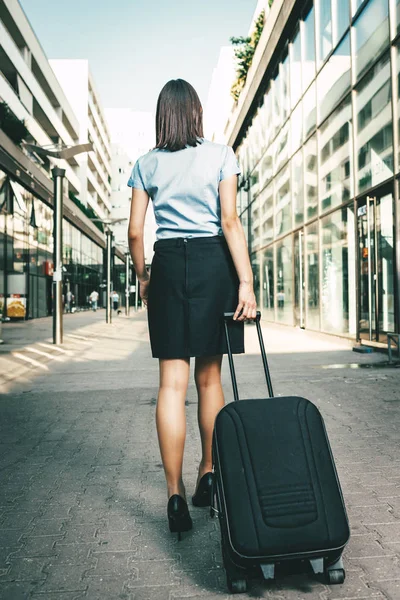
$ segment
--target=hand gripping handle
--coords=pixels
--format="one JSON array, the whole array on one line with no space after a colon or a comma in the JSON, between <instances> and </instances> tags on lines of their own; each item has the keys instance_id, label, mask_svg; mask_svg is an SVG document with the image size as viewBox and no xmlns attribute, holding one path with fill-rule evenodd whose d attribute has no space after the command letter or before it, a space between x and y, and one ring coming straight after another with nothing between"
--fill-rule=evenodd
<instances>
[{"instance_id":1,"label":"hand gripping handle","mask_svg":"<svg viewBox=\"0 0 400 600\"><path fill-rule=\"evenodd\" d=\"M230 341L228 327L228 320L232 320L235 313L233 312L224 312L224 327L227 344L228 356L232 382L234 397L235 402L239 400L239 396L236 377L234 364ZM261 352L264 370L265 374L269 397L273 397L273 390L265 348L260 324L261 312L257 311L255 320Z\"/></svg>"}]
</instances>

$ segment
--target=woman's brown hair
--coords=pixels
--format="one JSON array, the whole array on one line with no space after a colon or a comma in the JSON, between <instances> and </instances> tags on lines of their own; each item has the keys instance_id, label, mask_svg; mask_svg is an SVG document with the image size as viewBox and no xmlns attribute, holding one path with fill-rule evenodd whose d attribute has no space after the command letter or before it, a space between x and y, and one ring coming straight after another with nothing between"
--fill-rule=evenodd
<instances>
[{"instance_id":1,"label":"woman's brown hair","mask_svg":"<svg viewBox=\"0 0 400 600\"><path fill-rule=\"evenodd\" d=\"M201 102L195 89L186 81L181 79L168 81L160 92L157 103L156 120L156 148L169 150L173 152L183 149L187 146L195 147L200 142L199 138L203 138L203 119Z\"/></svg>"}]
</instances>

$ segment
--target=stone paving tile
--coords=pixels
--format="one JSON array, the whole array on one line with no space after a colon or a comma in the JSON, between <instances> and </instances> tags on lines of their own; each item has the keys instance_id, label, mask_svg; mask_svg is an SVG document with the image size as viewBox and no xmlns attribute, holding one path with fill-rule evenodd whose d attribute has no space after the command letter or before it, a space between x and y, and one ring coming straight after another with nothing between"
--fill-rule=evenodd
<instances>
[{"instance_id":1,"label":"stone paving tile","mask_svg":"<svg viewBox=\"0 0 400 600\"><path fill-rule=\"evenodd\" d=\"M30 585L26 582L17 582L3 583L2 584L0 580L0 600L28 600L31 596L31 591L34 590L35 585Z\"/></svg>"},{"instance_id":2,"label":"stone paving tile","mask_svg":"<svg viewBox=\"0 0 400 600\"><path fill-rule=\"evenodd\" d=\"M0 397L0 545L0 599L88 600L228 600L239 597L228 593L222 561L218 520L210 520L207 510L190 508L195 528L180 541L167 530L165 485L154 423L158 376L156 361L151 361L144 313L109 325L98 324L96 347L88 348L85 357L73 356L73 360L51 365L50 371L27 383L15 384L15 391ZM381 400L398 398L400 371L322 370L321 365L384 360L382 356L355 357L350 350L280 354L281 348L286 352L289 329L272 328L267 342L278 351L269 358L276 394L298 394L315 400L325 418L348 508L353 537L344 555L347 577L344 586L329 586L306 575L281 576L276 582L253 581L243 598L285 600L399 600L400 544L400 407L398 402ZM184 473L188 498L193 492L200 453L200 442L196 421L196 388L191 380L187 395L187 437ZM237 357L237 374L244 397L266 395L259 357L251 354ZM227 361L222 364L227 400L232 399ZM132 353L132 338L141 340Z\"/></svg>"}]
</instances>

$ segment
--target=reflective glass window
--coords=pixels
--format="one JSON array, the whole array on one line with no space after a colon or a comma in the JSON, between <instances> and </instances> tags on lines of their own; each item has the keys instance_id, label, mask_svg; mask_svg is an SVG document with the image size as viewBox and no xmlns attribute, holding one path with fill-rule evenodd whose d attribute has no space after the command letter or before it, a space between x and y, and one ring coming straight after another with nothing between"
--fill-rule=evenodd
<instances>
[{"instance_id":1,"label":"reflective glass window","mask_svg":"<svg viewBox=\"0 0 400 600\"><path fill-rule=\"evenodd\" d=\"M256 298L257 305L260 305L260 278L261 272L260 274L260 269L261 253L257 252L252 253L250 258L251 260L251 265L253 273L253 283L254 291Z\"/></svg>"},{"instance_id":2,"label":"reflective glass window","mask_svg":"<svg viewBox=\"0 0 400 600\"><path fill-rule=\"evenodd\" d=\"M316 86L314 82L310 87L306 93L303 98L303 104L304 126L304 136L305 138L315 129L316 125Z\"/></svg>"},{"instance_id":3,"label":"reflective glass window","mask_svg":"<svg viewBox=\"0 0 400 600\"><path fill-rule=\"evenodd\" d=\"M396 30L398 34L400 31L400 0L397 0L396 3Z\"/></svg>"},{"instance_id":4,"label":"reflective glass window","mask_svg":"<svg viewBox=\"0 0 400 600\"><path fill-rule=\"evenodd\" d=\"M306 323L307 327L316 330L320 328L320 313L319 290L319 261L318 238L318 223L316 222L306 228L305 250L306 254L307 291L306 308Z\"/></svg>"},{"instance_id":5,"label":"reflective glass window","mask_svg":"<svg viewBox=\"0 0 400 600\"><path fill-rule=\"evenodd\" d=\"M272 114L272 93L270 88L264 97L264 112L265 144L267 148L270 142L273 138Z\"/></svg>"},{"instance_id":6,"label":"reflective glass window","mask_svg":"<svg viewBox=\"0 0 400 600\"><path fill-rule=\"evenodd\" d=\"M349 26L349 0L332 0L333 4L335 17L334 30L334 43L336 43L342 36L346 30Z\"/></svg>"},{"instance_id":7,"label":"reflective glass window","mask_svg":"<svg viewBox=\"0 0 400 600\"><path fill-rule=\"evenodd\" d=\"M357 163L358 174L357 178L358 186L358 194L364 190L379 184L393 175L393 148L390 67L389 56L387 56L375 66L363 80L361 85L357 89L356 103L357 143L358 152Z\"/></svg>"},{"instance_id":8,"label":"reflective glass window","mask_svg":"<svg viewBox=\"0 0 400 600\"><path fill-rule=\"evenodd\" d=\"M292 113L291 120L291 154L297 151L303 140L303 121L302 102L300 102L296 107Z\"/></svg>"},{"instance_id":9,"label":"reflective glass window","mask_svg":"<svg viewBox=\"0 0 400 600\"><path fill-rule=\"evenodd\" d=\"M290 171L289 167L287 167L281 171L277 178L275 186L275 195L276 193L275 207L276 219L275 223L276 237L288 231L292 228L291 194L290 185Z\"/></svg>"},{"instance_id":10,"label":"reflective glass window","mask_svg":"<svg viewBox=\"0 0 400 600\"><path fill-rule=\"evenodd\" d=\"M339 101L350 89L351 84L350 59L350 40L348 34L331 57L318 76L317 85L319 114L318 118L319 122L325 119Z\"/></svg>"},{"instance_id":11,"label":"reflective glass window","mask_svg":"<svg viewBox=\"0 0 400 600\"><path fill-rule=\"evenodd\" d=\"M301 47L301 38L300 31L298 31L293 39L292 43L290 45L290 81L291 103L292 108L296 105L302 93L302 84L301 77L302 65L301 60L302 56Z\"/></svg>"},{"instance_id":12,"label":"reflective glass window","mask_svg":"<svg viewBox=\"0 0 400 600\"><path fill-rule=\"evenodd\" d=\"M356 20L354 27L354 34L356 54L355 58L356 72L357 79L362 76L376 59L389 44L388 0L370 0Z\"/></svg>"},{"instance_id":13,"label":"reflective glass window","mask_svg":"<svg viewBox=\"0 0 400 600\"><path fill-rule=\"evenodd\" d=\"M307 221L318 214L318 195L317 172L317 145L316 134L304 145L304 168L305 190L305 208Z\"/></svg>"},{"instance_id":14,"label":"reflective glass window","mask_svg":"<svg viewBox=\"0 0 400 600\"><path fill-rule=\"evenodd\" d=\"M351 100L350 95L324 123L320 130L319 146L320 150L320 167L319 171L321 210L325 211L341 204L352 197L352 179L351 134Z\"/></svg>"},{"instance_id":15,"label":"reflective glass window","mask_svg":"<svg viewBox=\"0 0 400 600\"><path fill-rule=\"evenodd\" d=\"M273 245L263 251L262 262L262 275L261 279L262 285L262 305L263 317L271 320L275 320L275 303L274 282L275 278L274 273L274 252Z\"/></svg>"},{"instance_id":16,"label":"reflective glass window","mask_svg":"<svg viewBox=\"0 0 400 600\"><path fill-rule=\"evenodd\" d=\"M397 67L398 71L397 78L397 105L398 109L396 110L400 111L400 46L398 46L397 49ZM398 112L399 117L398 126L398 131L400 135L400 112ZM399 158L400 156L400 148L398 149L399 153ZM400 6L400 1L399 4Z\"/></svg>"},{"instance_id":17,"label":"reflective glass window","mask_svg":"<svg viewBox=\"0 0 400 600\"><path fill-rule=\"evenodd\" d=\"M302 36L302 80L303 90L304 92L315 77L315 71L316 67L315 62L315 17L314 6L305 18L301 26Z\"/></svg>"},{"instance_id":18,"label":"reflective glass window","mask_svg":"<svg viewBox=\"0 0 400 600\"><path fill-rule=\"evenodd\" d=\"M269 143L269 145L261 160L260 165L260 190L272 179L273 175L273 145Z\"/></svg>"},{"instance_id":19,"label":"reflective glass window","mask_svg":"<svg viewBox=\"0 0 400 600\"><path fill-rule=\"evenodd\" d=\"M246 242L248 246L249 236L249 222L248 209L241 214L240 218L243 228L246 241Z\"/></svg>"},{"instance_id":20,"label":"reflective glass window","mask_svg":"<svg viewBox=\"0 0 400 600\"><path fill-rule=\"evenodd\" d=\"M303 153L301 149L292 159L291 163L292 165L292 198L293 204L294 226L301 225L304 221L304 188L303 165Z\"/></svg>"},{"instance_id":21,"label":"reflective glass window","mask_svg":"<svg viewBox=\"0 0 400 600\"><path fill-rule=\"evenodd\" d=\"M255 201L251 204L250 208L251 228L250 226L251 231L250 242L249 246L251 251L257 250L260 246L261 242L261 227L260 208L259 197L257 197Z\"/></svg>"},{"instance_id":22,"label":"reflective glass window","mask_svg":"<svg viewBox=\"0 0 400 600\"><path fill-rule=\"evenodd\" d=\"M289 157L289 134L290 132L289 121L282 129L278 135L274 143L274 172L276 173L287 161Z\"/></svg>"},{"instance_id":23,"label":"reflective glass window","mask_svg":"<svg viewBox=\"0 0 400 600\"><path fill-rule=\"evenodd\" d=\"M364 0L351 0L351 4L352 16L354 16L357 11L360 7Z\"/></svg>"},{"instance_id":24,"label":"reflective glass window","mask_svg":"<svg viewBox=\"0 0 400 600\"><path fill-rule=\"evenodd\" d=\"M281 96L281 108L282 122L283 124L289 115L290 109L289 81L289 57L288 54L280 65Z\"/></svg>"},{"instance_id":25,"label":"reflective glass window","mask_svg":"<svg viewBox=\"0 0 400 600\"><path fill-rule=\"evenodd\" d=\"M261 230L261 244L262 246L266 245L273 240L274 236L273 221L274 210L273 193L273 185L268 185L262 192L260 196L260 208Z\"/></svg>"},{"instance_id":26,"label":"reflective glass window","mask_svg":"<svg viewBox=\"0 0 400 600\"><path fill-rule=\"evenodd\" d=\"M287 324L293 324L293 292L292 269L292 258L293 254L292 245L292 236L290 235L277 243L276 248L276 306L277 320Z\"/></svg>"},{"instance_id":27,"label":"reflective glass window","mask_svg":"<svg viewBox=\"0 0 400 600\"><path fill-rule=\"evenodd\" d=\"M320 64L323 61L332 49L332 23L331 0L317 0L318 12L318 30L319 34L317 42L318 54L318 60Z\"/></svg>"},{"instance_id":28,"label":"reflective glass window","mask_svg":"<svg viewBox=\"0 0 400 600\"><path fill-rule=\"evenodd\" d=\"M273 118L273 138L281 126L282 120L281 113L282 115L281 106L281 89L280 78L279 73L272 83L271 89L272 95L272 102L273 108L272 112Z\"/></svg>"},{"instance_id":29,"label":"reflective glass window","mask_svg":"<svg viewBox=\"0 0 400 600\"><path fill-rule=\"evenodd\" d=\"M321 220L321 249L322 271L322 330L333 333L355 335L356 327L355 256L355 227L353 206L352 204L329 215Z\"/></svg>"},{"instance_id":30,"label":"reflective glass window","mask_svg":"<svg viewBox=\"0 0 400 600\"><path fill-rule=\"evenodd\" d=\"M258 194L260 190L259 171L259 167L260 163L258 164L252 172L249 179L250 192L249 203L250 203L255 199Z\"/></svg>"}]
</instances>

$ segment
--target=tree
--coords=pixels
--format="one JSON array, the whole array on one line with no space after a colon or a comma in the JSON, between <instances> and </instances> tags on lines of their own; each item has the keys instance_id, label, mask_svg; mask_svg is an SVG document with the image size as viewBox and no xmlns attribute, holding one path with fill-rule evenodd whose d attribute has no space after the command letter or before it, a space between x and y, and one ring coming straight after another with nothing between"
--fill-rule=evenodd
<instances>
[{"instance_id":1,"label":"tree","mask_svg":"<svg viewBox=\"0 0 400 600\"><path fill-rule=\"evenodd\" d=\"M236 72L236 79L232 85L231 90L232 97L237 101L246 81L247 75L253 59L254 54L263 30L265 21L265 12L263 9L260 13L255 23L254 29L250 37L231 37L230 40L234 48L234 52L237 63ZM269 0L271 5L273 0Z\"/></svg>"}]
</instances>

